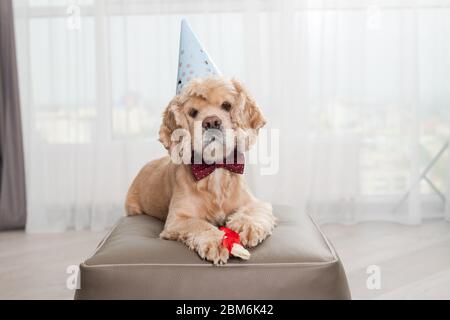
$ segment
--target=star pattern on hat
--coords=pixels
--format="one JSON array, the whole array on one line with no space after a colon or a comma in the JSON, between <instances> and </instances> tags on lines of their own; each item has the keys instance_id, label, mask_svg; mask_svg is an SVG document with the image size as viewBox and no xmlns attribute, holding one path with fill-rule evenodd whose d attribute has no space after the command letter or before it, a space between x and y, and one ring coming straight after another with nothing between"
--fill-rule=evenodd
<instances>
[{"instance_id":1,"label":"star pattern on hat","mask_svg":"<svg viewBox=\"0 0 450 320\"><path fill-rule=\"evenodd\" d=\"M176 93L180 94L185 85L194 78L204 78L210 76L222 75L219 70L210 57L191 28L188 22L184 18L181 25L180 46L180 51L178 69L178 75Z\"/></svg>"}]
</instances>

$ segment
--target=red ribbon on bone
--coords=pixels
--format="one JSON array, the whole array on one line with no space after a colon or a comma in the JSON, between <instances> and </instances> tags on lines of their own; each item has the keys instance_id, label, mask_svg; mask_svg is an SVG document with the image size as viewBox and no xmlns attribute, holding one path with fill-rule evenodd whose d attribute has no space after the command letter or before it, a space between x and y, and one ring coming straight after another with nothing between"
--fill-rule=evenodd
<instances>
[{"instance_id":1,"label":"red ribbon on bone","mask_svg":"<svg viewBox=\"0 0 450 320\"><path fill-rule=\"evenodd\" d=\"M230 253L231 253L233 246L236 242L236 244L240 244L240 235L236 232L228 228L224 227L221 227L218 229L226 233L224 234L223 238L222 245L227 248Z\"/></svg>"},{"instance_id":2,"label":"red ribbon on bone","mask_svg":"<svg viewBox=\"0 0 450 320\"><path fill-rule=\"evenodd\" d=\"M223 231L224 233L222 244L232 255L238 257L242 259L247 260L250 258L250 254L242 245L240 239L240 235L236 232L228 228L224 227L219 227L219 230Z\"/></svg>"}]
</instances>

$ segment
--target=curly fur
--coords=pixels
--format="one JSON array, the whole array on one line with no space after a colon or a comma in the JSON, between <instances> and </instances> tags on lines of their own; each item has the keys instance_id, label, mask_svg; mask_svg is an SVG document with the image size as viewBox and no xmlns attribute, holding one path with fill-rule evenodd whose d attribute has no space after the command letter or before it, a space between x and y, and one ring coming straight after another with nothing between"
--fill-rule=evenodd
<instances>
[{"instance_id":1,"label":"curly fur","mask_svg":"<svg viewBox=\"0 0 450 320\"><path fill-rule=\"evenodd\" d=\"M221 246L223 233L216 226L224 225L240 233L243 244L252 247L257 245L271 234L276 223L271 206L255 198L250 191L242 175L235 174L223 169L217 169L213 174L198 182L194 180L188 164L174 164L168 156L148 163L139 173L130 187L126 202L127 215L147 214L166 222L160 238L181 241L191 249L197 251L200 257L217 264L226 263L229 257L228 251ZM236 133L247 137L245 149L250 148L256 140L257 134L266 122L256 102L238 80L219 77L203 79L195 79L188 84L180 95L174 97L165 110L159 134L161 142L170 153L175 143L172 139L172 133L177 129L184 129L193 134L193 120L189 116L189 110L194 106L199 109L199 120L211 115L219 116L225 128L232 129ZM220 107L225 100L233 107L228 111L223 111Z\"/></svg>"}]
</instances>

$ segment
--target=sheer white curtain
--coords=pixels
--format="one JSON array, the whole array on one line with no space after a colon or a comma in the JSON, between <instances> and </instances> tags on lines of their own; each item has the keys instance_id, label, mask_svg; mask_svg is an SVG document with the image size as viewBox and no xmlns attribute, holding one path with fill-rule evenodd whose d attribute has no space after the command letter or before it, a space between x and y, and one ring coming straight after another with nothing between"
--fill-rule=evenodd
<instances>
[{"instance_id":1,"label":"sheer white curtain","mask_svg":"<svg viewBox=\"0 0 450 320\"><path fill-rule=\"evenodd\" d=\"M255 95L269 121L267 138L275 141L260 164L248 166L247 174L255 194L272 202L293 205L316 216L321 221L352 222L366 220L388 220L419 224L423 218L450 216L443 197L450 198L450 162L447 151L433 161L450 136L450 1L302 1L286 0L210 1L188 0L159 1L147 0L15 0L16 23L25 143L28 198L28 232L62 231L71 228L105 229L123 213L123 202L129 183L144 163L165 153L157 141L160 116L175 90L180 18L187 18L224 74L240 78ZM427 176L431 184L420 178L421 172L431 163L431 168Z\"/></svg>"}]
</instances>

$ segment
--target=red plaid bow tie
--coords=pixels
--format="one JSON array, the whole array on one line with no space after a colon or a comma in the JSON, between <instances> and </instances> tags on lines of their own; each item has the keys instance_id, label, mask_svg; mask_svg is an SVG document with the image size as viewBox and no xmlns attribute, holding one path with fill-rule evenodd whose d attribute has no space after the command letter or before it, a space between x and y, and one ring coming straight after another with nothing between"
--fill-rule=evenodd
<instances>
[{"instance_id":1,"label":"red plaid bow tie","mask_svg":"<svg viewBox=\"0 0 450 320\"><path fill-rule=\"evenodd\" d=\"M243 154L235 151L235 155L233 163L229 163L229 160L225 160L220 164L213 163L215 164L208 164L204 163L204 161L200 164L194 164L196 163L191 164L191 169L194 177L196 181L199 181L213 173L217 168L223 168L237 174L244 174L244 163L245 159Z\"/></svg>"}]
</instances>

